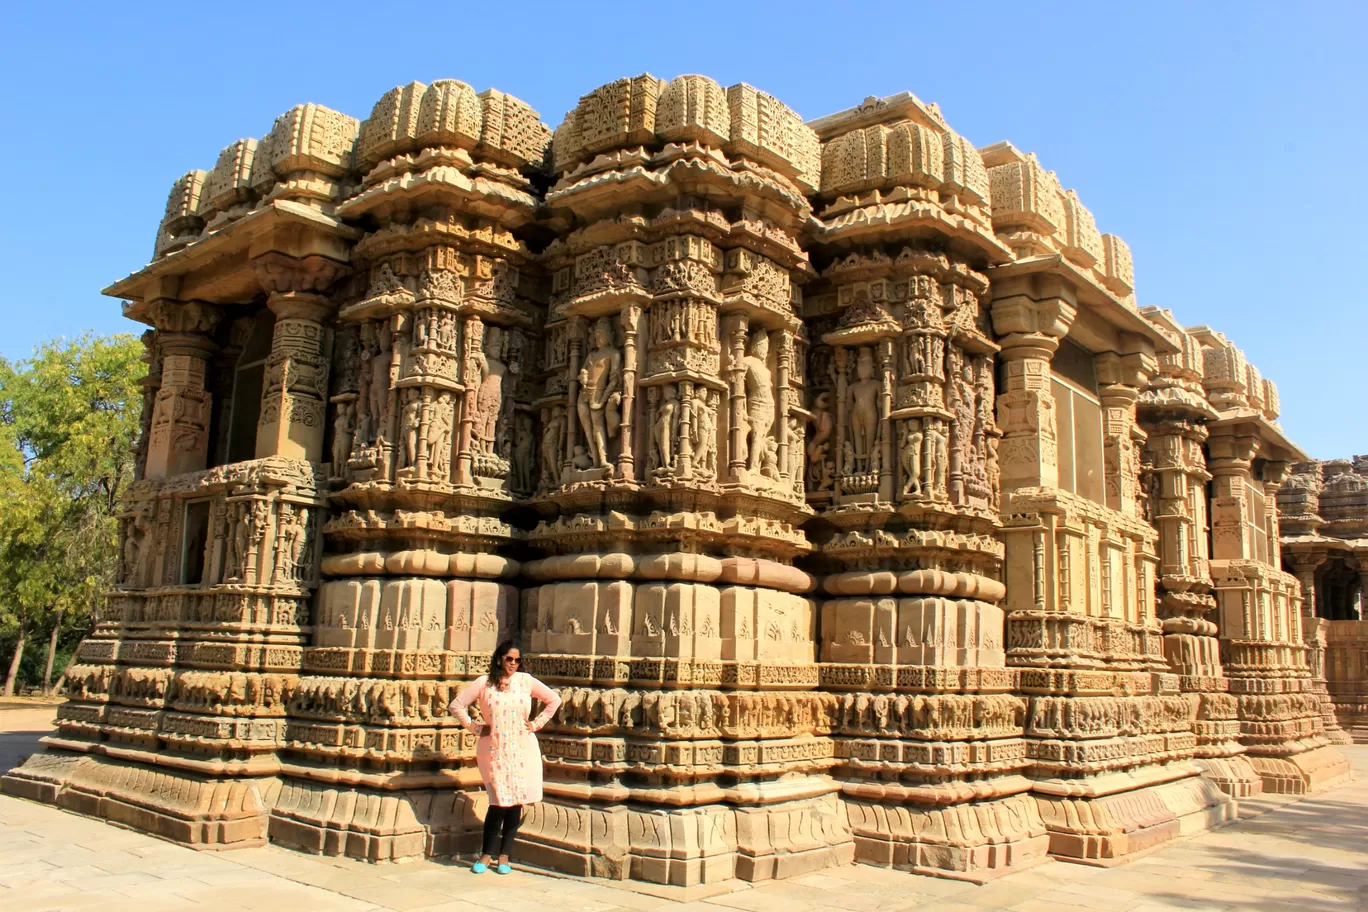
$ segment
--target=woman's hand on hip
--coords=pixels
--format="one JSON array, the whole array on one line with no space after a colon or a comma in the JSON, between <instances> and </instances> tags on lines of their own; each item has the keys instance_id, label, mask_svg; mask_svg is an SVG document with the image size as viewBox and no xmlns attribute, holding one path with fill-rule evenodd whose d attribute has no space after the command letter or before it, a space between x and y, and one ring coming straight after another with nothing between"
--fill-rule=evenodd
<instances>
[{"instance_id":1,"label":"woman's hand on hip","mask_svg":"<svg viewBox=\"0 0 1368 912\"><path fill-rule=\"evenodd\" d=\"M529 720L526 724L526 728L528 732L532 733L536 733L538 730L534 721Z\"/></svg>"}]
</instances>

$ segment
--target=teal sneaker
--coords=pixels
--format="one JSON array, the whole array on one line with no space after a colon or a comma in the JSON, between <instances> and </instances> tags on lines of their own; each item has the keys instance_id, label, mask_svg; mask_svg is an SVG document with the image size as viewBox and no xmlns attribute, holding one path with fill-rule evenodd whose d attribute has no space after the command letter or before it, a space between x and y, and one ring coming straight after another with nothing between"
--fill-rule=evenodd
<instances>
[{"instance_id":1,"label":"teal sneaker","mask_svg":"<svg viewBox=\"0 0 1368 912\"><path fill-rule=\"evenodd\" d=\"M477 874L482 874L484 873L489 869L485 863L477 861L471 868L472 873Z\"/></svg>"},{"instance_id":2,"label":"teal sneaker","mask_svg":"<svg viewBox=\"0 0 1368 912\"><path fill-rule=\"evenodd\" d=\"M505 875L511 873L512 869L510 865L506 864L499 864L496 869L498 874Z\"/></svg>"}]
</instances>

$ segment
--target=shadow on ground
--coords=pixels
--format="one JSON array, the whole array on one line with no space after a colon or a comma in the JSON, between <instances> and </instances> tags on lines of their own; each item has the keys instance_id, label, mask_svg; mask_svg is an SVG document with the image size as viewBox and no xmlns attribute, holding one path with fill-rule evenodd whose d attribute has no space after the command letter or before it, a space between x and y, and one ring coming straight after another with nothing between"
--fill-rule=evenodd
<instances>
[{"instance_id":1,"label":"shadow on ground","mask_svg":"<svg viewBox=\"0 0 1368 912\"><path fill-rule=\"evenodd\" d=\"M0 775L17 766L29 755L38 752L41 748L39 739L51 733L51 730L35 730L33 731L22 731L0 732Z\"/></svg>"}]
</instances>

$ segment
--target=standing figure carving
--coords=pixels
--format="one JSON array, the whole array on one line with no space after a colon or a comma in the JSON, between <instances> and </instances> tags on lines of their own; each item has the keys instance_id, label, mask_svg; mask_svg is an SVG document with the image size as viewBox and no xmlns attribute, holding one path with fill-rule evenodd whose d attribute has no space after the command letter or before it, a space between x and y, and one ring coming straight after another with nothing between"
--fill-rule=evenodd
<instances>
[{"instance_id":1,"label":"standing figure carving","mask_svg":"<svg viewBox=\"0 0 1368 912\"><path fill-rule=\"evenodd\" d=\"M652 446L651 462L653 467L668 470L674 468L675 463L674 442L678 419L677 411L678 407L677 393L673 385L666 385L662 391L662 401L657 409L652 427L651 448Z\"/></svg>"},{"instance_id":2,"label":"standing figure carving","mask_svg":"<svg viewBox=\"0 0 1368 912\"><path fill-rule=\"evenodd\" d=\"M359 397L357 401L357 425L358 443L363 444L371 442L374 438L375 430L378 425L370 404L371 382L376 361L371 346L372 335L370 323L362 327L358 374Z\"/></svg>"},{"instance_id":3,"label":"standing figure carving","mask_svg":"<svg viewBox=\"0 0 1368 912\"><path fill-rule=\"evenodd\" d=\"M717 394L706 387L699 387L695 394L691 419L690 434L694 466L697 474L707 478L714 478L717 472L716 419Z\"/></svg>"},{"instance_id":4,"label":"standing figure carving","mask_svg":"<svg viewBox=\"0 0 1368 912\"><path fill-rule=\"evenodd\" d=\"M830 457L831 440L835 427L835 421L830 406L831 394L825 391L817 395L812 414L813 434L807 445L808 473L808 486L815 491L831 490L833 484L834 465Z\"/></svg>"},{"instance_id":5,"label":"standing figure carving","mask_svg":"<svg viewBox=\"0 0 1368 912\"><path fill-rule=\"evenodd\" d=\"M928 420L923 443L923 467L921 483L923 496L942 498L946 497L946 487L948 464L948 435L938 422Z\"/></svg>"},{"instance_id":6,"label":"standing figure carving","mask_svg":"<svg viewBox=\"0 0 1368 912\"><path fill-rule=\"evenodd\" d=\"M416 463L421 412L422 405L419 392L411 388L405 392L406 400L402 415L402 427L401 432L404 436L404 467L413 467Z\"/></svg>"},{"instance_id":7,"label":"standing figure carving","mask_svg":"<svg viewBox=\"0 0 1368 912\"><path fill-rule=\"evenodd\" d=\"M760 329L751 336L748 354L743 358L748 427L746 436L747 470L777 478L774 451L766 442L772 439L775 416L775 403L771 370L768 365L769 340L767 331Z\"/></svg>"},{"instance_id":8,"label":"standing figure carving","mask_svg":"<svg viewBox=\"0 0 1368 912\"><path fill-rule=\"evenodd\" d=\"M355 416L353 402L339 402L336 407L332 460L332 474L339 477L343 474L352 449L355 426Z\"/></svg>"},{"instance_id":9,"label":"standing figure carving","mask_svg":"<svg viewBox=\"0 0 1368 912\"><path fill-rule=\"evenodd\" d=\"M454 412L451 394L443 391L434 402L428 436L428 477L442 481L448 480L450 469L449 459L451 450L454 421Z\"/></svg>"},{"instance_id":10,"label":"standing figure carving","mask_svg":"<svg viewBox=\"0 0 1368 912\"><path fill-rule=\"evenodd\" d=\"M557 481L560 474L560 462L564 455L565 437L565 412L561 406L555 406L546 418L541 441L541 483L543 487L552 487ZM545 411L542 415L547 416Z\"/></svg>"},{"instance_id":11,"label":"standing figure carving","mask_svg":"<svg viewBox=\"0 0 1368 912\"><path fill-rule=\"evenodd\" d=\"M871 456L876 445L878 433L878 405L882 384L874 375L874 361L872 349L861 348L857 360L857 381L851 385L848 395L849 405L851 442L854 450L855 466L847 467L847 471L866 472L873 471L870 464Z\"/></svg>"},{"instance_id":12,"label":"standing figure carving","mask_svg":"<svg viewBox=\"0 0 1368 912\"><path fill-rule=\"evenodd\" d=\"M384 424L386 416L390 383L389 368L389 356L390 344L388 327L378 324L375 330L375 345L370 358L370 378L368 400L371 425L371 437L378 446L384 442Z\"/></svg>"},{"instance_id":13,"label":"standing figure carving","mask_svg":"<svg viewBox=\"0 0 1368 912\"><path fill-rule=\"evenodd\" d=\"M589 455L595 468L609 466L608 441L616 437L621 421L620 406L622 399L622 356L613 344L613 330L609 319L603 316L594 325L592 333L592 348L579 372L578 381L580 386L577 407L579 423L589 445Z\"/></svg>"},{"instance_id":14,"label":"standing figure carving","mask_svg":"<svg viewBox=\"0 0 1368 912\"><path fill-rule=\"evenodd\" d=\"M252 526L251 512L248 504L244 502L240 505L233 532L233 551L231 563L232 569L232 577L240 581L246 581L247 556L249 551Z\"/></svg>"},{"instance_id":15,"label":"standing figure carving","mask_svg":"<svg viewBox=\"0 0 1368 912\"><path fill-rule=\"evenodd\" d=\"M535 445L533 423L531 415L520 413L515 418L516 428L512 459L515 484L519 491L529 492L535 489L534 477L536 468Z\"/></svg>"},{"instance_id":16,"label":"standing figure carving","mask_svg":"<svg viewBox=\"0 0 1368 912\"><path fill-rule=\"evenodd\" d=\"M482 452L497 455L499 422L503 411L504 383L508 370L504 357L506 336L499 326L487 325L485 332L483 352L474 359L479 371L474 421L474 435Z\"/></svg>"},{"instance_id":17,"label":"standing figure carving","mask_svg":"<svg viewBox=\"0 0 1368 912\"><path fill-rule=\"evenodd\" d=\"M922 483L923 477L922 469L924 436L918 420L912 419L905 423L901 447L901 469L903 477L902 494L906 496L920 496L924 493Z\"/></svg>"},{"instance_id":18,"label":"standing figure carving","mask_svg":"<svg viewBox=\"0 0 1368 912\"><path fill-rule=\"evenodd\" d=\"M304 560L306 545L308 541L308 509L302 506L296 507L290 538L290 548L289 557L290 577L295 580L301 580L304 576Z\"/></svg>"},{"instance_id":19,"label":"standing figure carving","mask_svg":"<svg viewBox=\"0 0 1368 912\"><path fill-rule=\"evenodd\" d=\"M292 566L291 562L294 540L299 533L294 508L291 504L283 504L280 509L276 533L276 553L272 578L272 582L279 583L292 578Z\"/></svg>"}]
</instances>

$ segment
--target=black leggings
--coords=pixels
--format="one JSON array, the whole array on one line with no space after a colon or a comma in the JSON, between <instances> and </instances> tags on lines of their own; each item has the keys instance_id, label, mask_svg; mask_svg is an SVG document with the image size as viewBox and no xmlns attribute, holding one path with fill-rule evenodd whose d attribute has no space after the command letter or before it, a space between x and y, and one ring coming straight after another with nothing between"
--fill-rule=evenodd
<instances>
[{"instance_id":1,"label":"black leggings","mask_svg":"<svg viewBox=\"0 0 1368 912\"><path fill-rule=\"evenodd\" d=\"M501 848L497 855L508 856L511 852L521 820L522 807L518 805L507 807L489 805L483 831L483 854L492 858L496 856L496 848ZM500 841L500 830L503 836Z\"/></svg>"}]
</instances>

